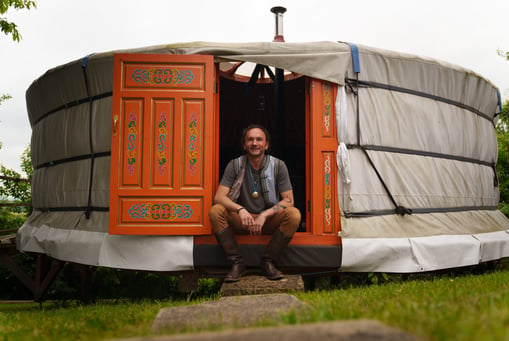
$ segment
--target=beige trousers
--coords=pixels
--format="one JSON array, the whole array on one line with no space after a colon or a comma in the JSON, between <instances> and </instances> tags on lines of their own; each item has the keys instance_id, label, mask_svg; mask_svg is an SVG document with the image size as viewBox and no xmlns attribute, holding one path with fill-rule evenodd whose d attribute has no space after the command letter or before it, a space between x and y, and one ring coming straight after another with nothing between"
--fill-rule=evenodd
<instances>
[{"instance_id":1,"label":"beige trousers","mask_svg":"<svg viewBox=\"0 0 509 341\"><path fill-rule=\"evenodd\" d=\"M277 211L276 213L268 218L262 228L262 234L272 234L278 227L285 236L292 237L298 228L301 220L301 215L299 210L294 207L290 207ZM209 211L209 217L212 227L212 231L214 234L230 226L236 234L249 234L249 232L242 224L242 223L238 213L228 211L222 204L214 204ZM255 219L259 215L251 213Z\"/></svg>"}]
</instances>

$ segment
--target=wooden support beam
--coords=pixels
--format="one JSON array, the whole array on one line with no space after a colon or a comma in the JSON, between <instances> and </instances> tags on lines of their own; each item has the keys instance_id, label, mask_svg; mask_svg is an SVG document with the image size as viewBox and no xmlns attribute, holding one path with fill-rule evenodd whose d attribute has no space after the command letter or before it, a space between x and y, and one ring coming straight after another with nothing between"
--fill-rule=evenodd
<instances>
[{"instance_id":1,"label":"wooden support beam","mask_svg":"<svg viewBox=\"0 0 509 341\"><path fill-rule=\"evenodd\" d=\"M35 284L33 279L29 277L27 273L7 254L3 253L0 253L0 261L9 271L13 273L18 280L29 290L33 293L35 292Z\"/></svg>"},{"instance_id":2,"label":"wooden support beam","mask_svg":"<svg viewBox=\"0 0 509 341\"><path fill-rule=\"evenodd\" d=\"M80 274L81 280L81 300L84 301L88 301L89 297L89 291L91 280L92 275L94 274L97 269L97 267L87 265L83 264L77 264L77 263L73 265L76 267Z\"/></svg>"},{"instance_id":3,"label":"wooden support beam","mask_svg":"<svg viewBox=\"0 0 509 341\"><path fill-rule=\"evenodd\" d=\"M46 255L37 255L36 279L34 297L34 301L38 302L42 302L42 298L57 275L65 263L64 261L54 259L52 260ZM50 267L48 266L52 263ZM45 270L50 269L47 271Z\"/></svg>"}]
</instances>

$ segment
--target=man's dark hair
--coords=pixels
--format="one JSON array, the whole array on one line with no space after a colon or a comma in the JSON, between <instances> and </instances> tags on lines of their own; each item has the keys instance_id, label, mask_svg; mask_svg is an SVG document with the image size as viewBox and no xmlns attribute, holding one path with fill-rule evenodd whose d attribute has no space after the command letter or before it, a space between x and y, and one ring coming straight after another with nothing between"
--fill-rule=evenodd
<instances>
[{"instance_id":1,"label":"man's dark hair","mask_svg":"<svg viewBox=\"0 0 509 341\"><path fill-rule=\"evenodd\" d=\"M270 140L270 135L267 129L263 126L259 124L251 124L245 128L242 132L241 136L240 143L241 150L244 150L245 137L248 131L256 128L260 129L264 132L269 148L264 153L268 153L270 149L271 145Z\"/></svg>"}]
</instances>

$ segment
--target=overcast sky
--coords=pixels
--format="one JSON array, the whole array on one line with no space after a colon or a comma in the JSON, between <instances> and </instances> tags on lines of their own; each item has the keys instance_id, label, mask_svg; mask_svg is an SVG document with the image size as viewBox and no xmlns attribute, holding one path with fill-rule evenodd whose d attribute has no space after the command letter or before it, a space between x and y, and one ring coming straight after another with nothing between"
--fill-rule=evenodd
<instances>
[{"instance_id":1,"label":"overcast sky","mask_svg":"<svg viewBox=\"0 0 509 341\"><path fill-rule=\"evenodd\" d=\"M488 79L499 88L504 100L509 99L509 62L497 55L497 49L509 51L509 23L505 19L509 14L509 0L419 0L342 0L286 1L258 0L254 1L228 0L189 0L181 1L159 0L37 0L37 9L17 11L9 10L6 15L7 19L16 23L24 39L19 43L13 42L10 36L0 35L0 94L8 93L14 98L0 105L0 140L3 144L0 154L0 164L19 171L20 155L30 142L31 131L26 111L25 92L31 83L51 68L83 57L91 53L169 43L195 41L240 42L271 41L274 35L274 17L269 8L279 5L288 8L284 18L284 33L286 42L324 41L345 41L435 58L468 68Z\"/></svg>"}]
</instances>

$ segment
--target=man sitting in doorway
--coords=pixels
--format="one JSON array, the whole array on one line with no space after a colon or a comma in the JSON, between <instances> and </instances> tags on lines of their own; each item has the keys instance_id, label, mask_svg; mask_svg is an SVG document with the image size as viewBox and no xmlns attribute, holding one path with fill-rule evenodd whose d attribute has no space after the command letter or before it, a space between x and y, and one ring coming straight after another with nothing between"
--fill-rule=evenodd
<instances>
[{"instance_id":1,"label":"man sitting in doorway","mask_svg":"<svg viewBox=\"0 0 509 341\"><path fill-rule=\"evenodd\" d=\"M291 240L301 221L300 211L294 207L294 197L287 167L284 162L270 155L266 155L270 144L270 137L267 130L263 126L253 124L243 130L241 142L245 155L230 161L225 170L214 198L214 205L210 208L209 216L213 231L228 260L233 264L225 279L226 283L238 281L247 270L234 234L249 234L254 235L271 234L272 237L261 259L261 271L268 279L277 280L283 278L282 272L275 267L274 262Z\"/></svg>"}]
</instances>

